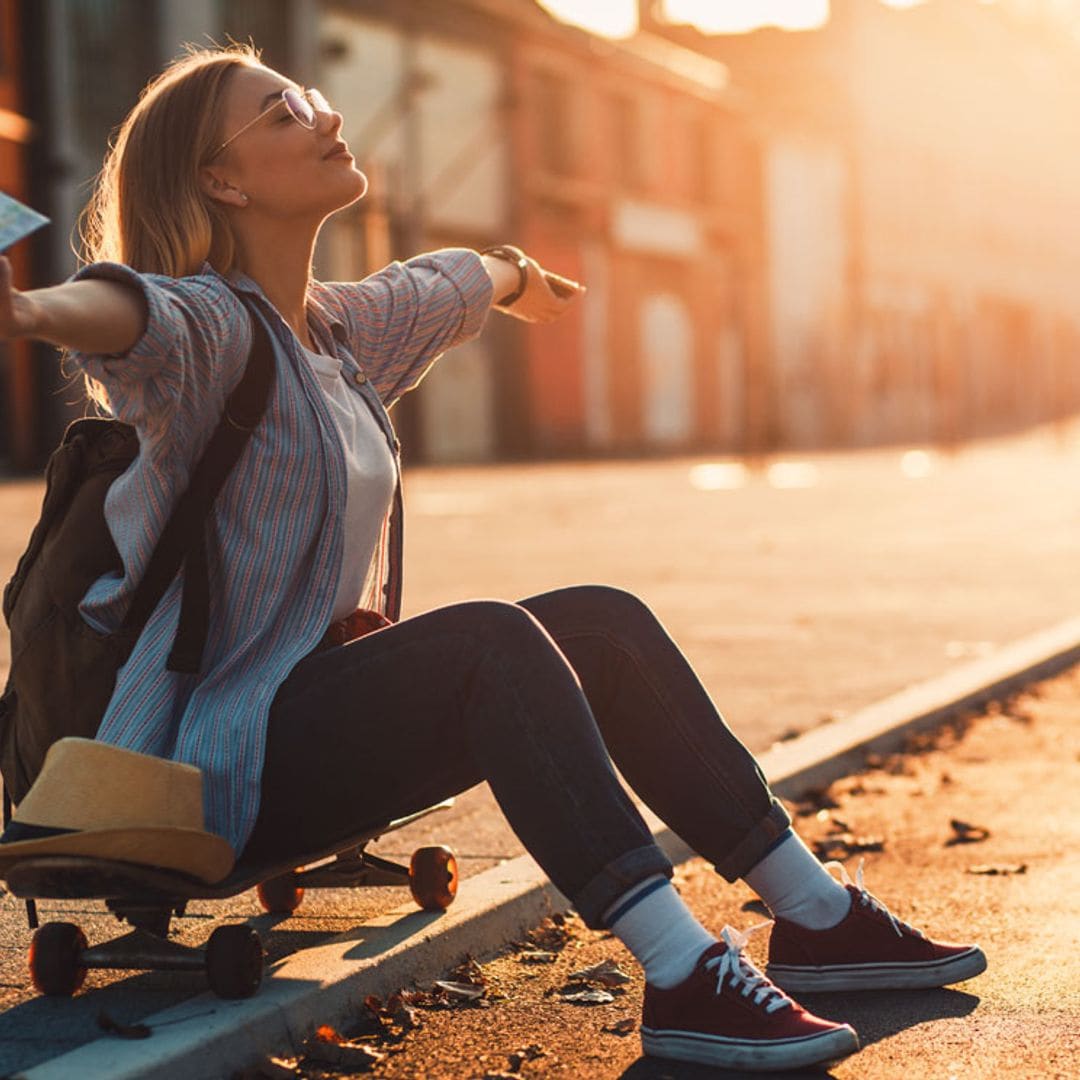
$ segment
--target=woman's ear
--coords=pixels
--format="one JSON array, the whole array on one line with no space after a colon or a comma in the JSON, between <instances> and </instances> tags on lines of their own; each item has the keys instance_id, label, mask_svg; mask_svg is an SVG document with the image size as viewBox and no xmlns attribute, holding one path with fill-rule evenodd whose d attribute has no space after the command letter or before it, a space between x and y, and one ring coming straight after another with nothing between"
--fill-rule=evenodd
<instances>
[{"instance_id":1,"label":"woman's ear","mask_svg":"<svg viewBox=\"0 0 1080 1080\"><path fill-rule=\"evenodd\" d=\"M247 206L249 199L248 195L238 189L226 180L220 171L210 166L203 166L199 172L199 185L206 196L213 200L228 206L243 207Z\"/></svg>"}]
</instances>

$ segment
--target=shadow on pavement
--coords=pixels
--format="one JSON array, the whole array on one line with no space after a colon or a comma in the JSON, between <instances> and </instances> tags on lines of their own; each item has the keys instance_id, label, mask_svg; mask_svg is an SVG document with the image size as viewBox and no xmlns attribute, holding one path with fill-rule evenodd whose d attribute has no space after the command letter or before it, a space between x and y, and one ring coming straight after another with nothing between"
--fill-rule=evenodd
<instances>
[{"instance_id":1,"label":"shadow on pavement","mask_svg":"<svg viewBox=\"0 0 1080 1080\"><path fill-rule=\"evenodd\" d=\"M935 1020L965 1017L977 1008L981 999L976 995L947 988L928 990L877 991L857 994L847 993L808 993L800 995L799 1002L811 1012L830 1020L852 1024L858 1034L861 1046L866 1047L914 1026Z\"/></svg>"},{"instance_id":2,"label":"shadow on pavement","mask_svg":"<svg viewBox=\"0 0 1080 1080\"><path fill-rule=\"evenodd\" d=\"M834 1021L850 1023L858 1033L861 1046L865 1047L894 1035L908 1028L939 1019L963 1017L973 1012L980 1002L979 996L944 988L930 991L881 991L857 995L836 993L800 994L799 1002L815 1014ZM726 1070L642 1056L619 1075L619 1080L750 1080L761 1077L762 1073ZM818 1069L803 1069L794 1071L769 1073L770 1080L805 1080L810 1077L826 1080L834 1074Z\"/></svg>"}]
</instances>

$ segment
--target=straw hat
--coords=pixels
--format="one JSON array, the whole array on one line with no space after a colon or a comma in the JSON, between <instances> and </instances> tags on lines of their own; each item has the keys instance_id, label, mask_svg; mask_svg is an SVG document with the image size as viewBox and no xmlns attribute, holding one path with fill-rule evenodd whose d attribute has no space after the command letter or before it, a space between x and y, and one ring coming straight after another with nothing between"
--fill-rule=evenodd
<instances>
[{"instance_id":1,"label":"straw hat","mask_svg":"<svg viewBox=\"0 0 1080 1080\"><path fill-rule=\"evenodd\" d=\"M201 771L195 766L174 762L88 739L69 737L57 741L48 749L42 770L0 838L0 877L18 860L45 855L75 855L128 862L179 871L206 882L218 882L232 870L235 856L227 840L204 829Z\"/></svg>"}]
</instances>

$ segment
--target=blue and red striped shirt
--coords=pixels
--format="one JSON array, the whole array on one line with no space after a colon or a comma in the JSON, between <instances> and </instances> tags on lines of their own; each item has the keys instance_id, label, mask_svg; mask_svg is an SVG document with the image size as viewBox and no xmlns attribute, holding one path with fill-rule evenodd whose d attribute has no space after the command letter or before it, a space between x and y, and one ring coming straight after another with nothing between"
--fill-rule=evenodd
<instances>
[{"instance_id":1,"label":"blue and red striped shirt","mask_svg":"<svg viewBox=\"0 0 1080 1080\"><path fill-rule=\"evenodd\" d=\"M117 263L96 263L74 275L121 281L142 290L148 310L147 329L131 351L119 357L74 353L75 363L105 386L115 417L136 427L140 456L108 491L105 516L123 563L123 574L97 580L79 608L91 631L106 632L118 626L175 503L220 419L225 398L243 373L250 347L251 323L234 289L257 298L275 350L276 381L265 415L217 498L208 528L211 593L210 628L200 675L177 674L165 668L181 609L182 572L171 584L121 670L97 737L115 745L196 765L202 770L206 825L241 853L257 818L268 711L278 688L298 661L313 649L327 628L342 560L345 465L342 443L322 390L294 335L250 278L227 281L206 265L199 275L181 278L139 273ZM322 344L337 351L348 383L369 402L395 452L398 445L385 410L418 382L441 353L480 332L492 299L492 283L477 253L464 249L446 249L392 265L358 283L311 283L308 299L310 327ZM397 618L400 555L385 523L380 548L380 609Z\"/></svg>"}]
</instances>

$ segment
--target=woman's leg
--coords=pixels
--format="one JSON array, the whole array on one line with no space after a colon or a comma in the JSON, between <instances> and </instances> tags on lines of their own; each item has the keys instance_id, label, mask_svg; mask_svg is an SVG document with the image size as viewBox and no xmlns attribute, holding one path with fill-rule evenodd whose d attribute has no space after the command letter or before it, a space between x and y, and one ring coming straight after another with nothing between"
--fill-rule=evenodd
<instances>
[{"instance_id":1,"label":"woman's leg","mask_svg":"<svg viewBox=\"0 0 1080 1080\"><path fill-rule=\"evenodd\" d=\"M575 673L536 620L522 608L493 600L455 605L409 619L343 647L311 655L299 664L279 692L270 714L259 818L241 859L248 862L299 855L487 780L516 834L590 925L600 926L600 914L633 884L655 874L670 875L672 869L617 779Z\"/></svg>"},{"instance_id":2,"label":"woman's leg","mask_svg":"<svg viewBox=\"0 0 1080 1080\"><path fill-rule=\"evenodd\" d=\"M546 629L574 668L611 757L636 793L695 850L713 862L726 879L735 881L753 867L789 828L790 817L768 787L753 756L730 730L681 651L649 608L634 595L611 587L588 585L561 589L520 601Z\"/></svg>"}]
</instances>

